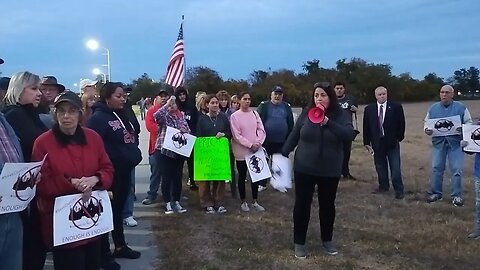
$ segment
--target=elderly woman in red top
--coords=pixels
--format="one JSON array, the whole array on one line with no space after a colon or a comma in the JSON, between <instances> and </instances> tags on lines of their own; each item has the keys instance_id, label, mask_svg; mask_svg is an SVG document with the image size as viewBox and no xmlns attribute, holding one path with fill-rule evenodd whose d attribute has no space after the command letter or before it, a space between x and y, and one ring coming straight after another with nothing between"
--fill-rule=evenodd
<instances>
[{"instance_id":1,"label":"elderly woman in red top","mask_svg":"<svg viewBox=\"0 0 480 270\"><path fill-rule=\"evenodd\" d=\"M55 198L65 195L81 193L87 198L91 195L92 190L109 188L112 184L113 168L101 138L95 131L79 126L82 119L82 102L76 94L70 91L65 91L56 97L54 105L54 119L55 123L51 130L38 137L34 144L32 159L39 161L48 153L41 171L42 179L37 186L37 203L41 218L41 222L43 241L48 248L52 248L53 236L53 215ZM83 270L100 269L100 249L101 245L99 236L53 248L54 269Z\"/></svg>"}]
</instances>

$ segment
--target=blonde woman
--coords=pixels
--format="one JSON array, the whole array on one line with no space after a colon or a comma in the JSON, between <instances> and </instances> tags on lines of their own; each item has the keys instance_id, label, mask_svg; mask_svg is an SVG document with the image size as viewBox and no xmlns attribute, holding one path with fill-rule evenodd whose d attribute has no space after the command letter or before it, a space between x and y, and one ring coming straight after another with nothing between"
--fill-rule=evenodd
<instances>
[{"instance_id":1,"label":"blonde woman","mask_svg":"<svg viewBox=\"0 0 480 270\"><path fill-rule=\"evenodd\" d=\"M195 102L196 100L196 106L199 112L203 114L206 114L208 111L205 104L206 93L202 91L200 91L196 93L196 97Z\"/></svg>"},{"instance_id":2,"label":"blonde woman","mask_svg":"<svg viewBox=\"0 0 480 270\"><path fill-rule=\"evenodd\" d=\"M82 104L83 115L82 122L82 126L86 126L87 123L92 113L92 107L96 100L95 93L89 92L87 92L83 94L81 98Z\"/></svg>"}]
</instances>

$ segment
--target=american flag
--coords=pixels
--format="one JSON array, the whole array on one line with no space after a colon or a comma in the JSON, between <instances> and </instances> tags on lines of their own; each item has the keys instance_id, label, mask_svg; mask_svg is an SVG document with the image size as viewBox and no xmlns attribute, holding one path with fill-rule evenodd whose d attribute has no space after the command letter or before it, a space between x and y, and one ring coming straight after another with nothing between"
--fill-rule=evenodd
<instances>
[{"instance_id":1,"label":"american flag","mask_svg":"<svg viewBox=\"0 0 480 270\"><path fill-rule=\"evenodd\" d=\"M184 76L185 70L184 72L185 58L184 50L183 31L183 22L180 27L178 37L176 42L167 68L167 72L165 82L169 85L173 86L175 88L179 86L183 85L184 80Z\"/></svg>"}]
</instances>

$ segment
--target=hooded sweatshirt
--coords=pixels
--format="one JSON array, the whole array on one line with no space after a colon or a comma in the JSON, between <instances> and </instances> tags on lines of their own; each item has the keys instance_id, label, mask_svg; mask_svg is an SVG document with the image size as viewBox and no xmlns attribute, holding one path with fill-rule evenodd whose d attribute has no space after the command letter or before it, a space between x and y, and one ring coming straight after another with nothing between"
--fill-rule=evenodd
<instances>
[{"instance_id":1,"label":"hooded sweatshirt","mask_svg":"<svg viewBox=\"0 0 480 270\"><path fill-rule=\"evenodd\" d=\"M184 117L187 122L190 129L192 135L196 135L196 129L198 117L198 111L194 104L189 100L189 96L187 91L185 89L181 88L177 88L174 93L176 100L175 100L179 110L184 113ZM183 102L180 101L179 96L181 93L185 93L187 99Z\"/></svg>"},{"instance_id":2,"label":"hooded sweatshirt","mask_svg":"<svg viewBox=\"0 0 480 270\"><path fill-rule=\"evenodd\" d=\"M92 107L93 112L87 124L87 126L97 132L102 138L104 142L106 151L110 159L115 167L132 168L139 164L142 159L141 152L137 145L136 136L133 126L130 122L124 110L114 111L104 103L100 101L95 103Z\"/></svg>"}]
</instances>

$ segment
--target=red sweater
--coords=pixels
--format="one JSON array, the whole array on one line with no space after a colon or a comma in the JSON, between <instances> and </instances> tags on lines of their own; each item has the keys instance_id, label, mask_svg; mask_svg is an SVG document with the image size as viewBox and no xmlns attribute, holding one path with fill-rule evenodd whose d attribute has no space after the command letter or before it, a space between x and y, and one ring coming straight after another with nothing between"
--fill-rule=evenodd
<instances>
[{"instance_id":1,"label":"red sweater","mask_svg":"<svg viewBox=\"0 0 480 270\"><path fill-rule=\"evenodd\" d=\"M64 147L58 143L51 129L37 138L33 147L32 160L39 161L48 153L48 155L41 169L41 180L37 185L36 199L40 215L40 219L43 239L45 244L49 248L53 246L53 214L55 198L60 196L81 193L70 183L69 178L78 178L99 175L100 180L95 189L107 189L111 186L113 179L113 167L106 153L102 139L95 131L87 128L83 128L87 143L86 145L79 145L71 144L66 147ZM67 244L61 247L70 248L84 245L92 241L97 238L93 238Z\"/></svg>"},{"instance_id":2,"label":"red sweater","mask_svg":"<svg viewBox=\"0 0 480 270\"><path fill-rule=\"evenodd\" d=\"M149 148L148 150L150 155L153 155L155 151L155 144L157 139L158 133L158 126L154 118L153 114L157 111L158 111L161 106L159 104L155 104L155 105L148 109L148 110L145 117L145 121L146 127L150 134L149 139Z\"/></svg>"}]
</instances>

